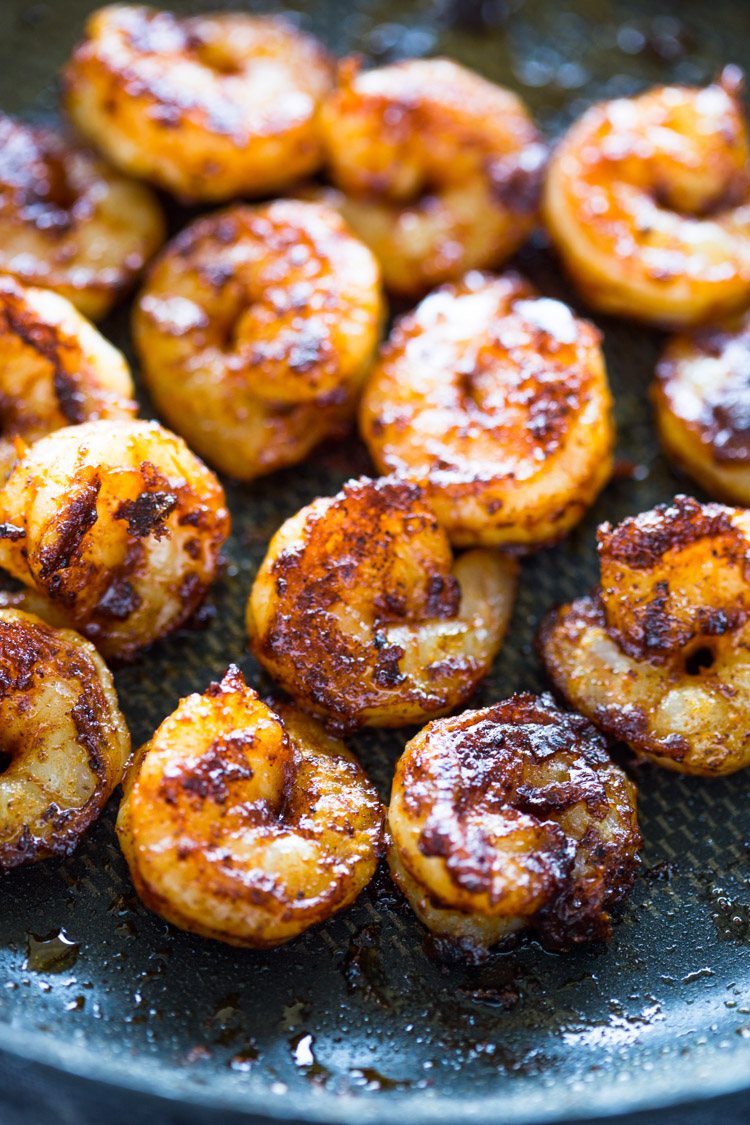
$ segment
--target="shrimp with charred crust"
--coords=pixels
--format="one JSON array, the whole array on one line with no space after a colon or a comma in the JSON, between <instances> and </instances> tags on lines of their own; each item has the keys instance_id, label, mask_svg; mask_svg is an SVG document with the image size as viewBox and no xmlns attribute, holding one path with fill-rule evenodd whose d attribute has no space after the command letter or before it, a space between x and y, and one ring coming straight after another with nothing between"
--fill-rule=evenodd
<instances>
[{"instance_id":1,"label":"shrimp with charred crust","mask_svg":"<svg viewBox=\"0 0 750 1125\"><path fill-rule=\"evenodd\" d=\"M568 273L592 308L666 326L685 327L737 310L750 302L750 185L748 135L742 98L742 76L738 68L729 65L714 84L702 89L679 86L658 87L635 98L621 98L591 107L571 128L551 156L544 188L543 217Z\"/></svg>"},{"instance_id":2,"label":"shrimp with charred crust","mask_svg":"<svg viewBox=\"0 0 750 1125\"><path fill-rule=\"evenodd\" d=\"M744 506L750 506L750 313L745 313L714 324L701 326L670 340L659 362L651 392L659 436L666 454L715 497Z\"/></svg>"},{"instance_id":3,"label":"shrimp with charred crust","mask_svg":"<svg viewBox=\"0 0 750 1125\"><path fill-rule=\"evenodd\" d=\"M33 615L10 608L0 609L0 717L4 766L0 779L0 869L4 871L48 857L69 855L87 828L95 821L120 780L130 754L130 739L108 668L92 644L73 631L53 628Z\"/></svg>"},{"instance_id":4,"label":"shrimp with charred crust","mask_svg":"<svg viewBox=\"0 0 750 1125\"><path fill-rule=\"evenodd\" d=\"M2 427L0 431L0 481L6 478L17 458L16 437L28 444L60 428L94 419L133 417L137 411L132 380L125 358L64 298L50 290L26 289L9 277L0 277L0 401L2 405Z\"/></svg>"},{"instance_id":5,"label":"shrimp with charred crust","mask_svg":"<svg viewBox=\"0 0 750 1125\"><path fill-rule=\"evenodd\" d=\"M331 729L346 731L365 725L395 727L447 712L468 698L489 669L507 629L515 595L517 563L499 552L477 549L453 559L448 539L421 487L404 479L350 481L334 498L318 499L285 522L273 538L256 578L248 601L247 620L251 649L261 663L303 708L324 717Z\"/></svg>"},{"instance_id":6,"label":"shrimp with charred crust","mask_svg":"<svg viewBox=\"0 0 750 1125\"><path fill-rule=\"evenodd\" d=\"M411 59L365 72L351 59L340 66L339 85L324 104L321 117L328 171L338 193L335 199L349 225L373 250L381 263L387 288L400 295L415 298L437 284L460 278L466 270L498 266L526 240L537 219L546 147L524 104L516 95L447 59Z\"/></svg>"},{"instance_id":7,"label":"shrimp with charred crust","mask_svg":"<svg viewBox=\"0 0 750 1125\"><path fill-rule=\"evenodd\" d=\"M322 156L318 122L319 104L333 83L333 67L320 43L280 17L227 12L185 17L141 5L113 4L91 14L84 35L63 72L63 103L78 130L116 165L130 174L147 179L189 201L223 201L236 196L269 195L316 171Z\"/></svg>"},{"instance_id":8,"label":"shrimp with charred crust","mask_svg":"<svg viewBox=\"0 0 750 1125\"><path fill-rule=\"evenodd\" d=\"M498 277L471 272L457 285L447 285L426 297L416 309L397 322L368 383L360 408L360 429L379 471L395 472L423 482L438 517L453 542L460 546L510 546L529 550L560 538L579 520L610 478L614 435L611 397L597 329L576 317L565 304L538 295L528 283L514 273Z\"/></svg>"},{"instance_id":9,"label":"shrimp with charred crust","mask_svg":"<svg viewBox=\"0 0 750 1125\"><path fill-rule=\"evenodd\" d=\"M266 704L246 685L239 670L232 665L222 681L184 699L140 751L128 778L116 828L137 890L147 906L181 928L234 945L261 948L279 945L352 903L374 874L382 843L383 810L375 788L342 742L327 735L318 722L288 704Z\"/></svg>"},{"instance_id":10,"label":"shrimp with charred crust","mask_svg":"<svg viewBox=\"0 0 750 1125\"><path fill-rule=\"evenodd\" d=\"M0 494L0 565L28 588L26 593L10 598L53 623L73 626L94 642L104 655L130 660L138 650L183 625L197 609L216 576L221 546L229 533L230 521L221 484L177 436L151 421L95 421L58 430L29 447L14 468Z\"/></svg>"},{"instance_id":11,"label":"shrimp with charred crust","mask_svg":"<svg viewBox=\"0 0 750 1125\"><path fill-rule=\"evenodd\" d=\"M602 584L590 594L547 614L537 641L542 661L557 691L608 734L627 743L638 754L674 771L709 776L731 773L750 764L750 730L746 719L750 705L750 512L678 496L673 501L613 526L604 523L597 532Z\"/></svg>"},{"instance_id":12,"label":"shrimp with charred crust","mask_svg":"<svg viewBox=\"0 0 750 1125\"><path fill-rule=\"evenodd\" d=\"M351 422L361 387L373 364L384 310L378 265L370 251L347 230L339 215L325 206L292 200L280 200L260 208L234 207L199 220L182 232L155 264L137 304L132 328L145 380L159 413L208 461L231 476L247 480L299 461L324 438L345 431Z\"/></svg>"},{"instance_id":13,"label":"shrimp with charred crust","mask_svg":"<svg viewBox=\"0 0 750 1125\"><path fill-rule=\"evenodd\" d=\"M0 273L12 275L24 285L52 289L71 301L84 316L97 320L105 316L123 293L129 289L142 269L164 240L164 219L153 192L111 168L91 151L45 127L28 125L0 113Z\"/></svg>"},{"instance_id":14,"label":"shrimp with charred crust","mask_svg":"<svg viewBox=\"0 0 750 1125\"><path fill-rule=\"evenodd\" d=\"M611 936L610 910L624 900L637 873L641 840L636 817L636 787L610 759L605 739L585 718L560 710L548 694L540 697L524 693L492 706L431 722L409 742L396 767L388 816L391 838L388 859L392 875L418 916L436 938L439 952L477 960L492 946L524 931L533 932L549 949L566 950L581 942L606 940Z\"/></svg>"}]
</instances>

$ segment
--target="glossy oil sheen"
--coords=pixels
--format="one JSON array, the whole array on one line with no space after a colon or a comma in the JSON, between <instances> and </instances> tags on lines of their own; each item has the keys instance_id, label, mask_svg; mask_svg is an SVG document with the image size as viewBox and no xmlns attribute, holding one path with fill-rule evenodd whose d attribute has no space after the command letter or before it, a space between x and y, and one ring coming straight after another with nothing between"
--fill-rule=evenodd
<instances>
[{"instance_id":1,"label":"glossy oil sheen","mask_svg":"<svg viewBox=\"0 0 750 1125\"><path fill-rule=\"evenodd\" d=\"M554 957L533 944L492 958L483 967L440 969L427 955L421 928L380 877L352 910L275 952L241 952L177 932L138 904L113 834L113 805L72 858L13 873L0 883L0 1048L102 1080L228 1111L330 1121L534 1121L589 1116L750 1086L750 772L708 783L643 766L638 770L645 865L610 946ZM594 98L628 95L658 81L706 82L725 61L750 65L750 12L744 0L713 5L689 0L669 8L639 0L438 0L308 0L301 18L338 52L358 48L377 62L408 54L447 53L520 91L551 137ZM245 651L244 602L271 533L295 510L369 467L355 442L323 449L304 466L227 492L235 523L227 573L214 591L203 629L174 637L116 676L121 702L138 746L187 691L201 690L234 659L261 691L270 685ZM622 473L567 542L524 563L519 601L508 642L472 705L483 706L517 690L546 686L530 646L537 623L549 605L582 593L597 580L593 530L602 519L618 520L690 488L657 453L645 392L662 338L635 325L594 318L605 331L605 348L616 401ZM41 3L7 0L0 7L0 108L34 118L54 112L53 74L76 39L89 4L86 0ZM393 765L411 731L365 733L351 742L386 796ZM543 247L524 250L516 262L548 296L575 301ZM128 312L124 307L102 327L126 349ZM66 947L48 958L38 950L61 933ZM188 217L173 209L173 230Z\"/></svg>"}]
</instances>

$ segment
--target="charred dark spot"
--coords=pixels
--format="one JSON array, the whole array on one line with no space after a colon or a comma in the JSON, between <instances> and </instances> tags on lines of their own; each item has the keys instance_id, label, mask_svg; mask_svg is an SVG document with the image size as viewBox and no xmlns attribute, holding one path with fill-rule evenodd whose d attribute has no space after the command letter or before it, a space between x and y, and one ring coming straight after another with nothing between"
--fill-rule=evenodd
<instances>
[{"instance_id":1,"label":"charred dark spot","mask_svg":"<svg viewBox=\"0 0 750 1125\"><path fill-rule=\"evenodd\" d=\"M164 491L146 492L140 494L137 499L124 501L116 511L115 518L127 521L129 534L139 538L145 538L152 534L157 539L161 539L169 534L164 522L174 510L179 499L174 492Z\"/></svg>"},{"instance_id":2,"label":"charred dark spot","mask_svg":"<svg viewBox=\"0 0 750 1125\"><path fill-rule=\"evenodd\" d=\"M679 549L703 538L712 539L726 534L736 538L738 533L730 521L730 510L716 503L702 504L687 495L679 494L671 503L659 505L651 511L624 520L614 529L610 523L603 523L597 531L598 548L601 555L635 569L649 569L657 566L668 551Z\"/></svg>"},{"instance_id":3,"label":"charred dark spot","mask_svg":"<svg viewBox=\"0 0 750 1125\"><path fill-rule=\"evenodd\" d=\"M5 539L13 541L25 538L26 533L24 528L18 527L9 523L0 523L0 539Z\"/></svg>"},{"instance_id":4,"label":"charred dark spot","mask_svg":"<svg viewBox=\"0 0 750 1125\"><path fill-rule=\"evenodd\" d=\"M141 606L142 600L130 582L123 576L118 576L113 580L96 606L96 614L117 620L125 620Z\"/></svg>"},{"instance_id":5,"label":"charred dark spot","mask_svg":"<svg viewBox=\"0 0 750 1125\"><path fill-rule=\"evenodd\" d=\"M59 571L69 566L72 558L86 533L97 522L97 501L102 483L97 476L85 482L73 495L73 497L54 523L55 542L39 550L39 575L41 579L50 579Z\"/></svg>"}]
</instances>

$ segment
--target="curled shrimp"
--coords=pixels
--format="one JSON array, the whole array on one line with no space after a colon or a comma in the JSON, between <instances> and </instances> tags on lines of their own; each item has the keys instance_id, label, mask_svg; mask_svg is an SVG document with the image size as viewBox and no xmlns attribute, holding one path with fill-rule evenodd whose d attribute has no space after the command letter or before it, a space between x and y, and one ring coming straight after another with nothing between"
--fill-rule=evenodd
<instances>
[{"instance_id":1,"label":"curled shrimp","mask_svg":"<svg viewBox=\"0 0 750 1125\"><path fill-rule=\"evenodd\" d=\"M321 120L330 177L342 194L336 198L350 227L370 245L381 263L387 288L411 298L442 282L459 278L466 270L497 266L522 244L536 223L546 149L526 107L516 95L447 59L412 59L362 73L350 59L340 67L340 84L323 106Z\"/></svg>"},{"instance_id":2,"label":"curled shrimp","mask_svg":"<svg viewBox=\"0 0 750 1125\"><path fill-rule=\"evenodd\" d=\"M85 36L63 71L63 102L76 127L117 166L131 174L149 180L187 200L221 201L237 196L272 194L318 169L322 156L318 122L319 104L332 85L333 68L321 44L281 18L240 13L208 14L187 18L141 5L115 4L94 12L86 23Z\"/></svg>"},{"instance_id":3,"label":"curled shrimp","mask_svg":"<svg viewBox=\"0 0 750 1125\"><path fill-rule=\"evenodd\" d=\"M219 552L231 526L222 487L212 473L189 451L182 440L151 421L98 421L61 429L33 444L17 463L0 494L0 565L29 589L29 597L21 601L55 624L70 624L95 643L103 654L129 660L140 649L184 624L198 607L217 573Z\"/></svg>"},{"instance_id":4,"label":"curled shrimp","mask_svg":"<svg viewBox=\"0 0 750 1125\"><path fill-rule=\"evenodd\" d=\"M672 502L623 521L619 526L601 525L598 535L602 585L591 594L550 612L542 624L538 644L543 663L557 690L575 707L608 733L630 745L633 750L660 765L679 772L709 776L730 773L750 764L750 736L747 720L750 699L750 513L678 495Z\"/></svg>"},{"instance_id":5,"label":"curled shrimp","mask_svg":"<svg viewBox=\"0 0 750 1125\"><path fill-rule=\"evenodd\" d=\"M83 832L95 821L120 780L130 753L130 736L119 706L111 674L92 644L71 630L53 628L33 615L10 608L0 609L0 720L3 730L2 752L3 771L0 777L0 869L5 870L52 856L67 855L74 850Z\"/></svg>"},{"instance_id":6,"label":"curled shrimp","mask_svg":"<svg viewBox=\"0 0 750 1125\"><path fill-rule=\"evenodd\" d=\"M352 903L374 873L381 847L383 810L375 788L341 742L327 735L319 724L290 705L267 706L246 684L238 668L231 666L221 683L183 699L140 752L127 780L116 827L137 891L147 906L181 928L238 946L271 947L286 941Z\"/></svg>"},{"instance_id":7,"label":"curled shrimp","mask_svg":"<svg viewBox=\"0 0 750 1125\"><path fill-rule=\"evenodd\" d=\"M52 289L71 301L86 316L95 320L104 317L124 291L129 289L144 265L164 240L164 219L153 192L112 169L91 151L68 141L47 128L29 125L0 114L0 273L12 275L25 285Z\"/></svg>"},{"instance_id":8,"label":"curled shrimp","mask_svg":"<svg viewBox=\"0 0 750 1125\"><path fill-rule=\"evenodd\" d=\"M334 498L318 499L285 522L274 536L256 578L248 601L247 620L251 649L261 663L303 708L323 717L332 730L349 731L363 725L394 727L446 712L469 697L488 670L507 630L515 593L517 566L512 558L487 550L473 550L453 560L448 540L420 486L402 479L350 481Z\"/></svg>"},{"instance_id":9,"label":"curled shrimp","mask_svg":"<svg viewBox=\"0 0 750 1125\"><path fill-rule=\"evenodd\" d=\"M460 546L538 546L559 538L577 522L610 478L614 435L611 398L597 330L590 323L577 319L563 303L538 296L528 283L514 274L497 277L471 272L457 285L446 285L423 300L416 310L398 321L367 386L360 409L360 431L380 472L394 471L422 481L436 513L454 543Z\"/></svg>"},{"instance_id":10,"label":"curled shrimp","mask_svg":"<svg viewBox=\"0 0 750 1125\"><path fill-rule=\"evenodd\" d=\"M657 429L665 452L712 495L745 506L750 506L750 312L677 335L668 344L658 365L652 391Z\"/></svg>"},{"instance_id":11,"label":"curled shrimp","mask_svg":"<svg viewBox=\"0 0 750 1125\"><path fill-rule=\"evenodd\" d=\"M387 855L392 875L422 922L434 933L440 950L479 960L490 947L530 927L548 948L565 950L579 942L605 940L611 936L609 910L627 897L638 867L641 840L636 817L636 789L609 757L605 740L586 719L560 710L549 695L538 697L524 693L492 706L431 723L409 742L396 767L388 816L392 842Z\"/></svg>"},{"instance_id":12,"label":"curled shrimp","mask_svg":"<svg viewBox=\"0 0 750 1125\"><path fill-rule=\"evenodd\" d=\"M234 207L199 220L182 232L155 264L138 302L134 318L134 336L146 383L158 410L201 456L226 473L246 480L299 461L324 438L348 428L362 383L373 363L384 311L378 266L370 251L347 231L339 215L322 205L281 199L259 208Z\"/></svg>"},{"instance_id":13,"label":"curled shrimp","mask_svg":"<svg viewBox=\"0 0 750 1125\"><path fill-rule=\"evenodd\" d=\"M592 107L572 127L551 157L544 191L543 214L553 240L570 275L592 308L667 326L684 327L734 310L750 301L750 187L747 131L740 97L742 78L736 67L727 67L718 81L704 89L662 86L633 99L622 98Z\"/></svg>"},{"instance_id":14,"label":"curled shrimp","mask_svg":"<svg viewBox=\"0 0 750 1125\"><path fill-rule=\"evenodd\" d=\"M62 427L92 419L133 417L137 411L132 380L125 358L64 298L52 291L22 287L10 277L0 277L0 398L3 414L3 426L0 438L0 479L6 479L16 459L16 437L28 444Z\"/></svg>"}]
</instances>

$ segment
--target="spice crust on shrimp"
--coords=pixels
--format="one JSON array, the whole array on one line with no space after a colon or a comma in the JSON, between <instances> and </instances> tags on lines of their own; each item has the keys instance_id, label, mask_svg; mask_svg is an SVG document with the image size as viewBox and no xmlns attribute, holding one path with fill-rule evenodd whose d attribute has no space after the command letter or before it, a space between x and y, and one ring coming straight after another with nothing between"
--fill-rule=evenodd
<instances>
[{"instance_id":1,"label":"spice crust on shrimp","mask_svg":"<svg viewBox=\"0 0 750 1125\"><path fill-rule=\"evenodd\" d=\"M272 540L251 591L246 615L251 649L261 663L303 708L324 717L331 729L345 731L364 725L394 727L444 713L467 699L487 672L507 630L515 593L517 564L507 556L488 550L470 550L454 561L447 537L419 486L403 479L350 481L336 497L317 500L284 523Z\"/></svg>"},{"instance_id":2,"label":"spice crust on shrimp","mask_svg":"<svg viewBox=\"0 0 750 1125\"><path fill-rule=\"evenodd\" d=\"M216 576L220 549L230 530L223 489L213 474L189 451L182 440L151 421L98 421L61 429L33 444L17 463L0 494L0 565L29 588L20 602L55 624L70 624L95 643L104 655L130 660L138 650L183 625L196 610Z\"/></svg>"},{"instance_id":3,"label":"spice crust on shrimp","mask_svg":"<svg viewBox=\"0 0 750 1125\"><path fill-rule=\"evenodd\" d=\"M688 326L732 311L750 302L750 184L747 128L741 99L742 75L730 65L715 83L704 89L670 86L657 88L635 98L623 98L591 107L572 127L552 155L545 183L543 217L569 273L592 308L667 326Z\"/></svg>"},{"instance_id":4,"label":"spice crust on shrimp","mask_svg":"<svg viewBox=\"0 0 750 1125\"><path fill-rule=\"evenodd\" d=\"M634 751L664 767L681 772L709 776L730 773L750 764L750 733L747 722L750 689L750 513L678 495L673 501L614 526L603 524L597 532L602 584L591 594L548 613L537 638L541 657L555 688L576 708L609 734L629 744Z\"/></svg>"},{"instance_id":5,"label":"spice crust on shrimp","mask_svg":"<svg viewBox=\"0 0 750 1125\"><path fill-rule=\"evenodd\" d=\"M419 919L434 933L441 951L479 960L490 947L530 927L548 948L565 950L580 942L606 940L611 936L609 911L627 896L638 868L641 839L636 818L636 788L610 759L604 738L581 716L560 711L549 695L538 697L524 693L492 706L431 723L409 742L396 767L388 818L392 842L387 856L394 880L402 888Z\"/></svg>"},{"instance_id":6,"label":"spice crust on shrimp","mask_svg":"<svg viewBox=\"0 0 750 1125\"><path fill-rule=\"evenodd\" d=\"M124 357L64 298L49 290L23 288L10 277L0 277L0 401L2 405L2 427L0 431L0 479L6 479L17 457L15 438L29 444L60 428L93 419L133 417L137 411L132 380Z\"/></svg>"},{"instance_id":7,"label":"spice crust on shrimp","mask_svg":"<svg viewBox=\"0 0 750 1125\"><path fill-rule=\"evenodd\" d=\"M458 284L443 286L397 323L367 386L360 409L360 431L380 472L395 472L423 481L438 518L456 545L536 547L561 538L581 517L611 476L613 440L612 403L597 330L588 322L577 319L563 303L538 296L526 281L514 274L497 277L471 272Z\"/></svg>"},{"instance_id":8,"label":"spice crust on shrimp","mask_svg":"<svg viewBox=\"0 0 750 1125\"><path fill-rule=\"evenodd\" d=\"M238 668L232 665L222 681L184 699L141 750L128 778L116 828L137 890L147 906L181 928L235 945L262 948L278 945L351 904L372 877L381 851L383 810L375 789L344 744L326 734L318 722L288 704L267 705L246 685Z\"/></svg>"},{"instance_id":9,"label":"spice crust on shrimp","mask_svg":"<svg viewBox=\"0 0 750 1125\"><path fill-rule=\"evenodd\" d=\"M676 336L669 342L658 365L652 391L657 429L663 446L668 455L715 497L750 507L750 314L745 313Z\"/></svg>"},{"instance_id":10,"label":"spice crust on shrimp","mask_svg":"<svg viewBox=\"0 0 750 1125\"><path fill-rule=\"evenodd\" d=\"M0 114L0 273L10 274L24 284L54 290L71 301L82 314L96 321L105 315L123 293L129 289L145 264L164 240L164 221L159 203L149 189L119 174L88 149L68 141L47 128L30 125Z\"/></svg>"},{"instance_id":11,"label":"spice crust on shrimp","mask_svg":"<svg viewBox=\"0 0 750 1125\"><path fill-rule=\"evenodd\" d=\"M88 18L84 39L63 71L63 102L76 127L117 166L133 175L145 178L187 200L223 201L238 196L271 194L316 171L322 156L318 119L319 103L332 86L333 68L321 44L280 17L230 12L180 18L173 13L139 5L117 4L100 9Z\"/></svg>"},{"instance_id":12,"label":"spice crust on shrimp","mask_svg":"<svg viewBox=\"0 0 750 1125\"><path fill-rule=\"evenodd\" d=\"M133 329L145 380L158 410L201 456L229 475L247 480L299 461L324 438L344 432L352 418L361 386L373 363L384 311L378 266L370 250L349 233L339 215L324 206L293 200L280 200L258 208L237 206L196 221L179 235L153 267L135 310Z\"/></svg>"},{"instance_id":13,"label":"spice crust on shrimp","mask_svg":"<svg viewBox=\"0 0 750 1125\"><path fill-rule=\"evenodd\" d=\"M381 263L387 288L412 298L437 284L460 277L467 269L492 267L503 261L523 243L536 223L546 149L526 107L516 95L447 59L413 59L362 72L355 60L347 60L339 69L339 86L324 104L321 118L330 178L341 193L337 202L351 228L370 245Z\"/></svg>"},{"instance_id":14,"label":"spice crust on shrimp","mask_svg":"<svg viewBox=\"0 0 750 1125\"><path fill-rule=\"evenodd\" d=\"M33 615L5 607L0 610L0 722L3 728L2 751L6 764L0 777L0 870L6 870L52 856L70 855L84 831L96 820L121 778L130 753L130 737L118 704L111 674L92 644L73 631L52 628Z\"/></svg>"}]
</instances>

